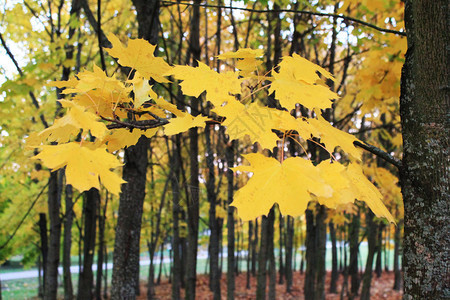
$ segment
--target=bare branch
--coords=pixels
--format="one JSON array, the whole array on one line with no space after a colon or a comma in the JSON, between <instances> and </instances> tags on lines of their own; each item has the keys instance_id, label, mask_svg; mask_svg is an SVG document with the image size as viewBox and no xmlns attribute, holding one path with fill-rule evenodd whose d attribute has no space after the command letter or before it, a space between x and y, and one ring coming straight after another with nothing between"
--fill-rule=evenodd
<instances>
[{"instance_id":1,"label":"bare branch","mask_svg":"<svg viewBox=\"0 0 450 300\"><path fill-rule=\"evenodd\" d=\"M337 14L316 12L300 10L284 9L274 9L269 12L281 13L279 12L288 12L298 14L302 14L318 16L331 17L338 18L350 21L376 30L381 32L390 33L402 36L406 36L406 32L393 30L379 27L373 24L351 17ZM224 5L200 4L201 7L217 8L232 9L251 12L258 13L268 13L269 11L265 10L245 8L246 7L235 7ZM162 3L168 6L177 4L189 6L193 6L197 4L186 2L176 2L163 0Z\"/></svg>"},{"instance_id":2,"label":"bare branch","mask_svg":"<svg viewBox=\"0 0 450 300\"><path fill-rule=\"evenodd\" d=\"M395 166L400 170L402 167L402 162L388 153L372 145L370 145L366 143L362 143L358 141L354 141L353 143L354 145L362 148L372 153L390 163Z\"/></svg>"}]
</instances>

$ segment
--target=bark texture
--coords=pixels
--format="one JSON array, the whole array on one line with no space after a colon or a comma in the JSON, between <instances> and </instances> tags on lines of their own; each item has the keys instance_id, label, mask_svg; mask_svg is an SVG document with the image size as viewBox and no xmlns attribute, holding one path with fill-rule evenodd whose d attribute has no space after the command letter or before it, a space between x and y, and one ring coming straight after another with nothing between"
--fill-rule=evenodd
<instances>
[{"instance_id":1,"label":"bark texture","mask_svg":"<svg viewBox=\"0 0 450 300\"><path fill-rule=\"evenodd\" d=\"M123 170L123 178L127 183L123 184L120 199L113 259L114 260L111 293L111 299L135 299L136 295L136 288L138 284L137 277L139 267L139 263L141 220L143 208L143 202L145 195L146 172L148 163L147 152L149 146L149 142L147 138L141 137L137 144L125 150L125 164Z\"/></svg>"},{"instance_id":2,"label":"bark texture","mask_svg":"<svg viewBox=\"0 0 450 300\"><path fill-rule=\"evenodd\" d=\"M143 203L145 195L146 177L148 161L149 139L142 136L136 145L130 147L125 150L125 164L123 170L123 178L127 183L122 185L122 191L120 198L119 210L116 231L116 236L113 259L114 261L111 292L111 299L135 299L139 282L139 264L140 242L140 235L142 219ZM136 8L138 24L138 36L153 44L157 44L159 25L159 0L152 0L148 1L140 0L133 0L133 3Z\"/></svg>"},{"instance_id":3,"label":"bark texture","mask_svg":"<svg viewBox=\"0 0 450 300\"><path fill-rule=\"evenodd\" d=\"M408 42L408 49L402 73L400 106L404 148L403 165L401 172L401 184L404 202L405 217L404 226L404 257L403 261L404 279L404 299L444 299L450 297L450 277L449 260L450 256L449 163L449 120L449 50L449 2L445 0L428 1L424 0L406 0L405 5L405 20Z\"/></svg>"}]
</instances>

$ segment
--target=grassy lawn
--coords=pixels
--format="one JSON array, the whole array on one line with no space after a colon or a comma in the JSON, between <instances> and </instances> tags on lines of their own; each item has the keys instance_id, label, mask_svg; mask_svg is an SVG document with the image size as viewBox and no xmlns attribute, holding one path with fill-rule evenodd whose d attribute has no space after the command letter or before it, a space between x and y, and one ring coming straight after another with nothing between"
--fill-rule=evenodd
<instances>
[{"instance_id":1,"label":"grassy lawn","mask_svg":"<svg viewBox=\"0 0 450 300\"><path fill-rule=\"evenodd\" d=\"M31 278L29 279L23 279L2 281L2 293L3 299L9 300L30 299L36 298L38 293L38 278ZM359 269L364 268L367 255L367 245L363 242L360 247ZM204 273L207 268L207 260L204 258L198 259L197 270L198 273ZM140 278L144 281L148 279L149 266L141 266L140 271ZM0 279L2 274L13 272L23 271L25 269L19 268L13 268L9 267L0 269ZM327 269L331 269L331 249L327 249L326 260ZM168 274L171 266L167 263L163 263L163 271L161 275ZM78 274L72 274L73 285L76 292L78 280ZM390 268L392 271L393 257L393 249L389 253L389 262ZM301 257L298 250L296 258L296 268L299 269ZM59 295L63 295L62 280L61 275L59 279L60 285L58 292ZM240 267L244 272L246 269L246 260L240 262ZM222 270L226 273L227 260L224 256ZM108 285L110 285L112 271L111 269L107 271L108 279ZM159 270L159 262L155 267L155 278L158 274ZM141 257L144 260L149 258L147 253L143 253ZM78 262L77 258L74 258L73 261L76 265ZM384 257L383 255L382 265L384 266ZM165 258L168 258L168 254L165 253Z\"/></svg>"}]
</instances>

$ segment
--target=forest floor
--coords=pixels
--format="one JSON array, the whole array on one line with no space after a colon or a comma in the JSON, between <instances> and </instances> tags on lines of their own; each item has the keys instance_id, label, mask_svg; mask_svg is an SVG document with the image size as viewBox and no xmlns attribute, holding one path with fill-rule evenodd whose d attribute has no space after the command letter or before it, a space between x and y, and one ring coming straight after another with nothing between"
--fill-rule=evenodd
<instances>
[{"instance_id":1,"label":"forest floor","mask_svg":"<svg viewBox=\"0 0 450 300\"><path fill-rule=\"evenodd\" d=\"M400 300L402 297L402 291L395 291L392 289L394 281L394 276L393 272L383 272L381 277L377 278L375 274L372 278L371 293L371 299L379 299ZM285 284L277 284L276 289L276 299L290 300L293 299L304 299L303 293L304 275L298 272L294 272L293 287L291 293L286 293L286 288ZM251 288L246 290L246 273L242 273L236 277L236 286L235 299L245 300L256 299L256 278L251 276ZM208 286L209 280L207 275L197 275L196 299L213 299L213 295ZM167 280L163 280L160 285L156 286L156 294L155 299L171 299L171 285ZM330 272L328 272L326 279L326 300L336 300L340 299L340 293L342 289L343 280L343 276L339 276L338 287L337 285L338 294L328 294L330 278ZM226 275L223 274L221 282L221 291L222 299L226 299ZM147 288L146 284L141 284L141 287L139 300L147 299ZM182 290L181 295L184 296L184 290ZM343 299L349 299L345 295ZM359 297L354 298L359 300Z\"/></svg>"}]
</instances>

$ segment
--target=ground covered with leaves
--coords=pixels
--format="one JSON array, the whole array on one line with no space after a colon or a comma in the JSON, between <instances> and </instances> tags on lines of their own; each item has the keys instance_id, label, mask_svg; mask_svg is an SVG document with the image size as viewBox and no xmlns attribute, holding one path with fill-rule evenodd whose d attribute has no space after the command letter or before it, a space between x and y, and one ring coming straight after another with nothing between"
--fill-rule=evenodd
<instances>
[{"instance_id":1,"label":"ground covered with leaves","mask_svg":"<svg viewBox=\"0 0 450 300\"><path fill-rule=\"evenodd\" d=\"M372 279L371 292L371 299L379 299L400 300L402 297L402 291L393 291L394 276L393 272L383 272L382 276L378 279L375 274ZM291 293L286 293L286 288L285 284L277 284L276 299L304 299L303 292L303 288L305 275L295 271L293 288ZM251 289L246 289L246 273L242 273L236 277L236 288L235 299L256 299L256 277L251 277ZM197 280L196 299L213 299L213 295L208 286L208 275L198 275ZM171 284L166 280L156 287L156 299L171 299ZM340 299L344 277L340 276L338 284L338 294L332 294L328 293L330 278L330 273L328 272L326 280L326 299L331 300ZM222 299L226 299L226 276L224 273L221 282ZM141 296L137 299L146 299L147 291L146 284L141 284ZM185 292L182 289L182 297ZM348 299L345 295L343 299Z\"/></svg>"}]
</instances>

